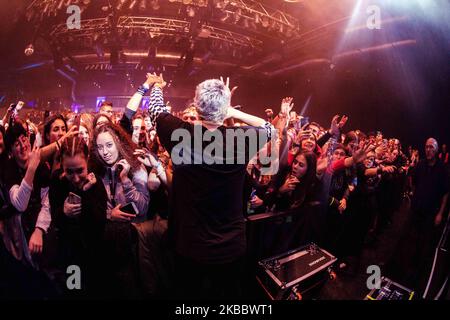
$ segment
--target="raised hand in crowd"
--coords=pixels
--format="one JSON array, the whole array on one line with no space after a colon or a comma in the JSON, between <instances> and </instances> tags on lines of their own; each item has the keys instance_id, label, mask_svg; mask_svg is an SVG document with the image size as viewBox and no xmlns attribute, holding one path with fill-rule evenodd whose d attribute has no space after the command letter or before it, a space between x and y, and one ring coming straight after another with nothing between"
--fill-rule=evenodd
<instances>
[{"instance_id":1,"label":"raised hand in crowd","mask_svg":"<svg viewBox=\"0 0 450 320\"><path fill-rule=\"evenodd\" d=\"M147 149L143 148L144 149L135 149L134 154L141 163L147 167L151 168L156 167L159 163L159 162L156 155L155 155Z\"/></svg>"},{"instance_id":2,"label":"raised hand in crowd","mask_svg":"<svg viewBox=\"0 0 450 320\"><path fill-rule=\"evenodd\" d=\"M95 185L97 182L97 181L96 177L94 173L89 173L86 178L87 180L87 181L83 186L83 191L87 191L91 189L91 187Z\"/></svg>"},{"instance_id":3,"label":"raised hand in crowd","mask_svg":"<svg viewBox=\"0 0 450 320\"><path fill-rule=\"evenodd\" d=\"M341 118L339 122L338 120L340 116L339 115L335 115L332 119L329 131L330 134L335 137L339 137L341 130L344 127L348 120L348 117L344 115Z\"/></svg>"},{"instance_id":4,"label":"raised hand in crowd","mask_svg":"<svg viewBox=\"0 0 450 320\"><path fill-rule=\"evenodd\" d=\"M355 163L359 163L363 162L366 158L368 153L374 150L375 148L375 146L371 144L369 143L371 142L362 143L361 141L359 148L355 149L352 154L353 162Z\"/></svg>"},{"instance_id":5,"label":"raised hand in crowd","mask_svg":"<svg viewBox=\"0 0 450 320\"><path fill-rule=\"evenodd\" d=\"M159 76L155 74L157 73L147 73L146 76L146 81L144 83L148 85L150 87L157 83L161 82L161 75Z\"/></svg>"},{"instance_id":6,"label":"raised hand in crowd","mask_svg":"<svg viewBox=\"0 0 450 320\"><path fill-rule=\"evenodd\" d=\"M159 78L157 82L156 81L155 86L159 87L159 88L163 89L167 84L163 77L162 73L161 73L158 78Z\"/></svg>"},{"instance_id":7,"label":"raised hand in crowd","mask_svg":"<svg viewBox=\"0 0 450 320\"><path fill-rule=\"evenodd\" d=\"M34 124L31 120L27 119L26 122L28 126L30 133L34 133L35 134L39 133L38 127Z\"/></svg>"},{"instance_id":8,"label":"raised hand in crowd","mask_svg":"<svg viewBox=\"0 0 450 320\"><path fill-rule=\"evenodd\" d=\"M79 128L76 126L72 126L58 141L59 145L62 145L66 139L76 136L79 134Z\"/></svg>"},{"instance_id":9,"label":"raised hand in crowd","mask_svg":"<svg viewBox=\"0 0 450 320\"><path fill-rule=\"evenodd\" d=\"M282 100L280 108L280 116L285 117L289 119L290 112L291 112L294 106L293 99L293 97L286 97L282 99Z\"/></svg>"},{"instance_id":10,"label":"raised hand in crowd","mask_svg":"<svg viewBox=\"0 0 450 320\"><path fill-rule=\"evenodd\" d=\"M237 89L238 89L238 86L234 86L231 90L230 87L230 80L228 76L224 82L224 80L222 76L220 76L220 80L225 84L226 88L227 86L230 90L230 97L232 97Z\"/></svg>"},{"instance_id":11,"label":"raised hand in crowd","mask_svg":"<svg viewBox=\"0 0 450 320\"><path fill-rule=\"evenodd\" d=\"M297 132L295 129L296 128L289 128L287 131L287 137L289 141L294 141L296 140Z\"/></svg>"}]
</instances>

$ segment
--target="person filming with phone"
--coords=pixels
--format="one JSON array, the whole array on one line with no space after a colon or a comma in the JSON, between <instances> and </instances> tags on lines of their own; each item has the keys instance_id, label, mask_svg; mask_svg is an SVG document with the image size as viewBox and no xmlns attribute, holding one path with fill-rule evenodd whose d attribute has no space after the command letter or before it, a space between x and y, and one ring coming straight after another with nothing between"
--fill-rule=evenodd
<instances>
[{"instance_id":1,"label":"person filming with phone","mask_svg":"<svg viewBox=\"0 0 450 320\"><path fill-rule=\"evenodd\" d=\"M102 239L106 221L107 195L100 178L88 170L89 150L83 139L77 136L66 139L60 149L61 169L56 171L52 176L49 192L49 197L53 226L57 229L58 239L58 250L56 262L56 268L60 271L57 275L58 283L64 294L87 296L91 297L97 293L100 287L99 280L101 273L101 263L100 256L102 244ZM81 290L67 290L66 281L66 268L71 265L78 265L83 272Z\"/></svg>"}]
</instances>

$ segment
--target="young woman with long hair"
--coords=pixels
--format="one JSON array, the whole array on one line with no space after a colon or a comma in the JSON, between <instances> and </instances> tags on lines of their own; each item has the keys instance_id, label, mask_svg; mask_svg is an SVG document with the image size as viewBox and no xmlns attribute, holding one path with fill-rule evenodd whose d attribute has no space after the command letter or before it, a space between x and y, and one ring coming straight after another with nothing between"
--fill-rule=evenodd
<instances>
[{"instance_id":1,"label":"young woman with long hair","mask_svg":"<svg viewBox=\"0 0 450 320\"><path fill-rule=\"evenodd\" d=\"M98 281L101 274L101 264L102 242L106 220L107 198L106 191L100 178L88 170L89 150L83 139L77 136L66 139L60 149L61 163L61 169L54 174L50 184L49 197L53 224L58 233L58 245L57 266L62 275L62 288L66 289L65 280L67 276L66 271L70 265L79 265L83 273L81 291L75 290L76 294L82 296L93 294L99 288ZM73 291L63 290L72 295Z\"/></svg>"},{"instance_id":2,"label":"young woman with long hair","mask_svg":"<svg viewBox=\"0 0 450 320\"><path fill-rule=\"evenodd\" d=\"M125 132L119 126L111 124L104 124L95 131L94 136L93 143L91 147L92 157L95 172L101 177L107 191L108 197L108 219L115 221L127 221L140 222L145 220L147 212L149 199L149 194L147 186L147 173L145 169L133 154L136 146ZM134 203L137 209L136 216L121 211L120 208L130 203Z\"/></svg>"}]
</instances>

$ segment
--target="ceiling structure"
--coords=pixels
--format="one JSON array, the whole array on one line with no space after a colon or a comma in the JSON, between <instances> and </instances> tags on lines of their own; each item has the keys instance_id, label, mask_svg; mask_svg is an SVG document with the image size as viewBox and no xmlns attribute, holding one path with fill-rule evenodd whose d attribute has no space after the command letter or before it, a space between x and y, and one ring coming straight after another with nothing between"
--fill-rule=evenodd
<instances>
[{"instance_id":1,"label":"ceiling structure","mask_svg":"<svg viewBox=\"0 0 450 320\"><path fill-rule=\"evenodd\" d=\"M350 16L353 0L339 0L339 8L336 1L322 0L297 2L241 0L34 0L25 2L17 11L17 24L26 29L28 42L21 49L31 45L35 54L18 60L24 67L53 62L57 69L68 64L79 72L124 68L159 72L169 68L186 75L198 72L205 68L209 70L231 68L237 73L268 75L288 65L298 64L312 58L330 58L329 50L334 48L335 41L342 32ZM80 29L69 29L66 22L70 15L66 9L74 4L81 9Z\"/></svg>"},{"instance_id":2,"label":"ceiling structure","mask_svg":"<svg viewBox=\"0 0 450 320\"><path fill-rule=\"evenodd\" d=\"M206 77L222 75L232 75L233 79L246 78L269 80L299 74L306 69L317 68L321 72L342 66L345 59L353 64L362 56L398 48L408 48L420 45L426 45L422 41L425 34L414 23L415 6L405 4L415 3L434 2L430 0L400 0L396 1L380 0L303 0L293 1L271 0L19 0L15 1L1 0L0 41L6 50L0 51L0 94L12 86L27 92L30 86L45 88L45 81L55 76L72 84L72 99L76 83L80 85L86 82L99 89L103 78L122 80L130 82L129 91L133 90L133 76L141 82L145 72L163 72L169 80L174 80L181 89L183 82L195 82ZM386 4L382 16L383 28L375 32L366 28L367 14L364 7L374 2ZM80 29L69 29L67 23L73 13L67 10L72 4L80 8ZM124 87L121 81L114 90ZM30 83L26 89L26 78Z\"/></svg>"},{"instance_id":3,"label":"ceiling structure","mask_svg":"<svg viewBox=\"0 0 450 320\"><path fill-rule=\"evenodd\" d=\"M251 0L120 0L113 1L64 0L34 0L26 8L22 17L22 22L33 27L34 35L30 42L35 48L37 43L47 45L57 68L69 62L72 66L87 70L100 70L133 66L137 69L143 69L159 71L163 67L174 67L188 74L198 65L203 66L208 64L219 67L228 66L236 66L251 70L252 62L262 59L270 52L269 48L280 47L289 41L295 41L300 38L302 28L298 19L291 15L262 2ZM66 11L69 5L77 5L81 10L81 29L69 29L66 22L69 15Z\"/></svg>"}]
</instances>

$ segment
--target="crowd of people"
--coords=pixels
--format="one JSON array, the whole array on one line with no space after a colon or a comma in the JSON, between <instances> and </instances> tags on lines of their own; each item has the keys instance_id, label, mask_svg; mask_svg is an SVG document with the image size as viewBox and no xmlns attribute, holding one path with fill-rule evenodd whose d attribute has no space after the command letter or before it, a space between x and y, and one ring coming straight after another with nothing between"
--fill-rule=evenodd
<instances>
[{"instance_id":1,"label":"crowd of people","mask_svg":"<svg viewBox=\"0 0 450 320\"><path fill-rule=\"evenodd\" d=\"M174 114L165 105L162 92L166 84L162 76L148 74L145 82L131 98L122 114L114 112L112 103L103 102L98 113L25 113L17 103L9 108L0 125L0 225L2 261L11 275L1 274L0 293L8 297L98 298L243 297L242 277L249 262L246 258L251 249L246 240L246 217L263 213L289 211L292 217L289 223L275 224L266 236L263 256L267 257L313 242L337 256L341 268L353 268L364 247L373 244L389 224L405 199L411 199L411 225L406 236L404 254L411 253L404 259L418 263L409 276L413 282L428 271L427 259L421 259L432 251L448 216L448 153L444 144L440 153L437 141L431 138L426 141L424 158L419 160L419 151L403 147L398 139L384 137L381 131L364 133L360 130L346 130L347 116L336 116L324 127L297 114L293 109L293 98L284 97L279 110L266 109L266 120L250 115L230 106L234 90L222 79L206 80L197 86L194 99L182 113ZM255 130L267 134L266 144L247 157L244 163L176 163L173 159L176 146L172 135L179 127L192 133L200 126L202 131ZM275 144L278 171L267 173L261 160L261 150ZM79 266L82 271L80 290L72 290L67 286L68 266ZM149 110L139 110L143 96L151 91Z\"/></svg>"}]
</instances>

